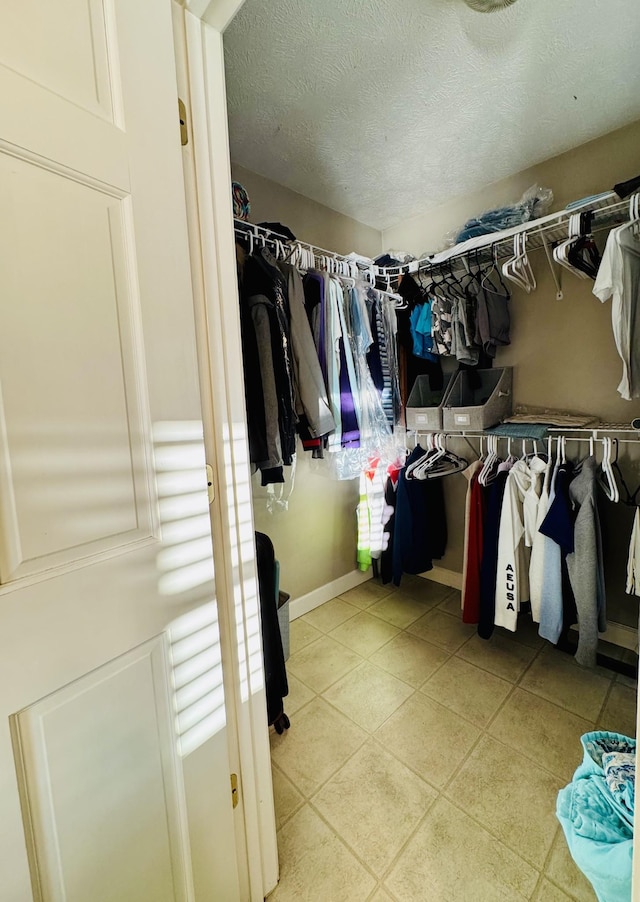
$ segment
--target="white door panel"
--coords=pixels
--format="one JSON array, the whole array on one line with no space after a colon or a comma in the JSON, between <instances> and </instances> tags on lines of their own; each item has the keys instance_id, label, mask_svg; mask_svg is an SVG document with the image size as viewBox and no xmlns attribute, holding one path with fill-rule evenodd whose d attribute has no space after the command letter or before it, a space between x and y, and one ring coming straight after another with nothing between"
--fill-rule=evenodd
<instances>
[{"instance_id":1,"label":"white door panel","mask_svg":"<svg viewBox=\"0 0 640 902\"><path fill-rule=\"evenodd\" d=\"M127 247L126 232L132 233L130 199L118 199L35 165L14 158L0 157L0 207L5 214L0 221L0 280L13 302L0 306L0 374L3 457L9 464L2 493L2 516L12 560L2 562L1 582L151 535L149 481L143 444L150 431L145 419L146 400L139 397L139 386L144 385L144 356L132 330L139 301L136 283L127 276L136 269L131 244Z\"/></svg>"},{"instance_id":2,"label":"white door panel","mask_svg":"<svg viewBox=\"0 0 640 902\"><path fill-rule=\"evenodd\" d=\"M22 4L0 4L0 496L0 898L5 902L96 899L140 902L189 899L192 869L199 899L239 898L219 649L197 366L179 137L170 4L153 0L66 0L48 5L29 0ZM133 651L159 635L183 630L186 614L199 624L193 650L181 645L181 677L162 669L157 653ZM173 690L174 721L157 712L167 685ZM180 869L176 849L187 849L190 837L199 852ZM188 778L187 811L178 805L183 769ZM206 665L190 679L184 676L191 657ZM202 851L218 843L225 854L212 860ZM214 807L195 805L199 784ZM13 746L8 725L11 717L21 741ZM18 773L26 803L21 811Z\"/></svg>"},{"instance_id":3,"label":"white door panel","mask_svg":"<svg viewBox=\"0 0 640 902\"><path fill-rule=\"evenodd\" d=\"M3 11L3 27L0 33L0 57L6 65L38 84L85 109L111 119L111 94L104 10L100 0L56 0L56 4L44 4L38 0L23 0Z\"/></svg>"},{"instance_id":4,"label":"white door panel","mask_svg":"<svg viewBox=\"0 0 640 902\"><path fill-rule=\"evenodd\" d=\"M2 124L0 143L4 150L37 161L72 178L77 174L86 180L126 193L130 185L127 154L127 134L101 118L91 115L68 100L43 88L4 65L0 56L0 112ZM0 18L5 15L7 7L4 3L0 11ZM78 129L82 129L82 141L77 139Z\"/></svg>"},{"instance_id":5,"label":"white door panel","mask_svg":"<svg viewBox=\"0 0 640 902\"><path fill-rule=\"evenodd\" d=\"M24 809L33 830L32 858L36 863L41 898L64 902L122 902L123 898L133 902L187 900L189 896L189 864L180 835L181 805L175 755L161 753L173 745L173 729L164 641L162 637L120 657L19 713L13 720L15 753L18 760ZM114 786L128 796L127 818L123 819Z\"/></svg>"}]
</instances>

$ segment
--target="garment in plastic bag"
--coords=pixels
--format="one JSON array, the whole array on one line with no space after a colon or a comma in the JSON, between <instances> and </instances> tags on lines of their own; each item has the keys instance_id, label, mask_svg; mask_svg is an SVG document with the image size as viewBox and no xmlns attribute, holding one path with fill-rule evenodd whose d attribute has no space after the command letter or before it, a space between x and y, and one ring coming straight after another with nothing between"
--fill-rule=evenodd
<instances>
[{"instance_id":1,"label":"garment in plastic bag","mask_svg":"<svg viewBox=\"0 0 640 902\"><path fill-rule=\"evenodd\" d=\"M531 220L539 218L549 212L553 199L553 193L551 189L533 185L527 190L516 204L501 207L485 212L477 217L470 218L461 229L456 232L447 234L446 245L451 246L472 238L515 227Z\"/></svg>"},{"instance_id":2,"label":"garment in plastic bag","mask_svg":"<svg viewBox=\"0 0 640 902\"><path fill-rule=\"evenodd\" d=\"M372 457L378 457L386 461L394 460L398 453L398 442L393 433L394 423L390 422L384 404L386 393L391 394L388 400L397 417L399 402L398 366L395 357L395 334L397 328L393 304L387 301L380 302L376 291L360 283L346 293L344 333L349 336L349 349L355 371L357 411L359 430L359 447L341 447L336 443L329 445L329 452L325 457L330 474L340 480L357 479ZM381 304L381 321L384 329L388 362L389 384L380 392L375 386L367 359L367 352L374 340L370 326L369 305L374 301Z\"/></svg>"},{"instance_id":3,"label":"garment in plastic bag","mask_svg":"<svg viewBox=\"0 0 640 902\"><path fill-rule=\"evenodd\" d=\"M576 771L571 783L558 793L556 813L564 832L571 855L578 866L590 881L600 902L631 902L632 859L633 849L633 814L622 801L611 793L606 781L603 764L603 756L608 753L635 753L636 741L617 733L595 731L581 736L584 753L583 761Z\"/></svg>"}]
</instances>

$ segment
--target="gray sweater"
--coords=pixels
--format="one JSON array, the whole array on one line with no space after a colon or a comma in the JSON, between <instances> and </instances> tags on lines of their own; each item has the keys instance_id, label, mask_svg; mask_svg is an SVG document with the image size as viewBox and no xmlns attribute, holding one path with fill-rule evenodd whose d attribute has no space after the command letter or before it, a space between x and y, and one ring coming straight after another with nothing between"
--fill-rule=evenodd
<instances>
[{"instance_id":1,"label":"gray sweater","mask_svg":"<svg viewBox=\"0 0 640 902\"><path fill-rule=\"evenodd\" d=\"M601 536L596 497L597 487L596 479L597 463L592 455L584 461L580 472L572 482L569 489L569 495L576 514L574 537L575 551L567 555L567 564L571 585L574 593L578 615L579 637L578 647L575 657L579 664L592 667L596 664L598 633L606 630L606 604Z\"/></svg>"}]
</instances>

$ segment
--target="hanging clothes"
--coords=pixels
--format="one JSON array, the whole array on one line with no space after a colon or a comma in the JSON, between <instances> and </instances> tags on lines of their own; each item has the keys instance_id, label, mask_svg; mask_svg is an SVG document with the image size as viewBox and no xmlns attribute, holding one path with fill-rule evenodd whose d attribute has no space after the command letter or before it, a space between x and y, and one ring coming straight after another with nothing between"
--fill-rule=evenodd
<instances>
[{"instance_id":1,"label":"hanging clothes","mask_svg":"<svg viewBox=\"0 0 640 902\"><path fill-rule=\"evenodd\" d=\"M397 497L397 486L402 465L396 462L389 465L385 485L383 516L383 548L380 559L380 577L383 584L387 584L393 580L393 567L395 520Z\"/></svg>"},{"instance_id":2,"label":"hanging clothes","mask_svg":"<svg viewBox=\"0 0 640 902\"><path fill-rule=\"evenodd\" d=\"M303 279L296 268L286 263L278 264L269 251L264 248L245 258L240 249L239 274L245 391L251 461L261 472L263 486L284 482L283 467L293 464L297 431L305 449L322 458L325 446L333 452L361 449L365 456L379 452L384 441L391 437L399 419L400 399L396 345L396 323L393 302L382 302L380 293L361 283L347 289L338 278L311 270ZM363 458L343 458L333 472L340 478L353 478L359 471Z\"/></svg>"},{"instance_id":3,"label":"hanging clothes","mask_svg":"<svg viewBox=\"0 0 640 902\"><path fill-rule=\"evenodd\" d=\"M530 477L530 484L525 494L523 501L524 527L524 541L526 547L532 548L538 526L538 513L544 480L549 469L549 463L537 455L527 460ZM529 564L529 582L530 578L531 567Z\"/></svg>"},{"instance_id":4,"label":"hanging clothes","mask_svg":"<svg viewBox=\"0 0 640 902\"><path fill-rule=\"evenodd\" d=\"M543 526L547 521L547 517L554 506L556 491L557 477L561 462L558 455L551 476L546 515L537 529L543 538L538 543L540 559L541 581L539 592L539 635L556 645L562 631L562 576L561 553L560 545L546 531Z\"/></svg>"},{"instance_id":5,"label":"hanging clothes","mask_svg":"<svg viewBox=\"0 0 640 902\"><path fill-rule=\"evenodd\" d=\"M374 346L378 347L382 385L380 389L381 401L391 432L395 429L396 424L400 422L403 409L399 379L398 336L398 322L394 306L374 289L366 288L367 305L370 314Z\"/></svg>"},{"instance_id":6,"label":"hanging clothes","mask_svg":"<svg viewBox=\"0 0 640 902\"><path fill-rule=\"evenodd\" d=\"M389 363L389 356L386 351L386 338L384 355L380 344L380 359L383 376L383 387L380 392L374 383L368 360L368 353L374 343L369 310L364 287L356 283L354 287L345 291L347 306L346 310L354 362L359 405L359 423L365 446L372 442L381 448L393 433L393 399L390 382ZM385 405L387 381L389 379L389 398L391 414L391 421L388 416L389 407Z\"/></svg>"},{"instance_id":7,"label":"hanging clothes","mask_svg":"<svg viewBox=\"0 0 640 902\"><path fill-rule=\"evenodd\" d=\"M322 372L305 307L305 298L302 278L296 268L286 263L280 263L280 268L287 280L294 381L294 395L298 418L312 437L318 438L335 430L335 422L329 408L324 378Z\"/></svg>"},{"instance_id":8,"label":"hanging clothes","mask_svg":"<svg viewBox=\"0 0 640 902\"><path fill-rule=\"evenodd\" d=\"M402 573L417 574L431 570L433 566L433 559L442 558L446 547L447 535L442 479L418 479L406 477L407 468L426 454L425 450L418 445L407 458L405 467L401 470L398 479L395 521L393 543L393 581L396 586L400 585Z\"/></svg>"},{"instance_id":9,"label":"hanging clothes","mask_svg":"<svg viewBox=\"0 0 640 902\"><path fill-rule=\"evenodd\" d=\"M539 634L556 645L563 631L566 632L575 621L575 603L567 566L567 555L575 551L574 524L574 516L569 493L569 487L574 474L574 467L571 461L558 463L548 511L540 529L553 543L545 549L545 573L544 573Z\"/></svg>"},{"instance_id":10,"label":"hanging clothes","mask_svg":"<svg viewBox=\"0 0 640 902\"><path fill-rule=\"evenodd\" d=\"M628 556L626 586L625 590L627 594L633 594L640 597L640 509L636 508L633 521L633 525Z\"/></svg>"},{"instance_id":11,"label":"hanging clothes","mask_svg":"<svg viewBox=\"0 0 640 902\"><path fill-rule=\"evenodd\" d=\"M359 483L359 500L357 508L357 524L358 530L357 553L357 563L360 570L366 571L371 565L374 560L379 560L384 549L385 542L383 517L385 513L385 477L383 464L379 458L375 458L361 471Z\"/></svg>"},{"instance_id":12,"label":"hanging clothes","mask_svg":"<svg viewBox=\"0 0 640 902\"><path fill-rule=\"evenodd\" d=\"M291 464L295 450L295 432L297 421L295 410L287 293L285 280L271 255L265 248L245 259L241 279L241 322L245 379L245 394L249 427L250 460L261 470L263 486L284 481L282 466Z\"/></svg>"},{"instance_id":13,"label":"hanging clothes","mask_svg":"<svg viewBox=\"0 0 640 902\"><path fill-rule=\"evenodd\" d=\"M380 293L361 282L346 288L339 279L326 273L308 272L303 281L306 308L327 391L327 401L335 426L327 441L328 450L335 453L345 450L361 449L364 456L381 451L380 443L393 434L400 404L396 349L396 325L394 304L382 301ZM342 479L357 476L361 465L353 473L350 465L338 470Z\"/></svg>"},{"instance_id":14,"label":"hanging clothes","mask_svg":"<svg viewBox=\"0 0 640 902\"><path fill-rule=\"evenodd\" d=\"M452 317L453 301L448 297L440 293L434 293L431 297L431 307L433 322L433 345L437 354L441 356L450 356L452 352L452 343L453 339L452 330Z\"/></svg>"},{"instance_id":15,"label":"hanging clothes","mask_svg":"<svg viewBox=\"0 0 640 902\"><path fill-rule=\"evenodd\" d=\"M324 274L314 271L308 271L303 278L303 287L305 299L305 308L312 332L319 362L326 387L328 385L326 359L324 328L325 316L325 281Z\"/></svg>"},{"instance_id":16,"label":"hanging clothes","mask_svg":"<svg viewBox=\"0 0 640 902\"><path fill-rule=\"evenodd\" d=\"M336 279L330 278L330 292L331 302L337 313L337 321L331 320L338 343L339 357L339 370L340 402L342 430L339 443L342 448L351 447L360 447L360 424L361 420L360 397L357 383L353 347L351 341L351 336L346 319L344 290L342 284Z\"/></svg>"},{"instance_id":17,"label":"hanging clothes","mask_svg":"<svg viewBox=\"0 0 640 902\"><path fill-rule=\"evenodd\" d=\"M482 557L484 536L485 504L485 491L478 481L479 474L483 467L483 461L479 460L473 463L463 472L468 481L465 505L465 529L461 602L462 608L462 620L466 623L478 623L480 616L480 590Z\"/></svg>"},{"instance_id":18,"label":"hanging clothes","mask_svg":"<svg viewBox=\"0 0 640 902\"><path fill-rule=\"evenodd\" d=\"M476 296L476 323L475 342L489 357L495 358L497 347L510 344L510 317L508 304L511 296L502 282L498 289L486 277L475 281L473 290Z\"/></svg>"},{"instance_id":19,"label":"hanging clothes","mask_svg":"<svg viewBox=\"0 0 640 902\"><path fill-rule=\"evenodd\" d=\"M628 400L640 398L640 318L636 315L640 302L640 242L628 224L610 231L592 292L604 303L612 297L612 323L615 343L623 364L623 375L617 389L622 398Z\"/></svg>"},{"instance_id":20,"label":"hanging clothes","mask_svg":"<svg viewBox=\"0 0 640 902\"><path fill-rule=\"evenodd\" d=\"M319 334L320 348L324 350L328 397L330 407L336 426L335 431L328 437L328 450L335 450L341 447L343 427L342 419L343 403L340 379L341 361L341 328L337 305L336 286L328 274L323 274L324 289L323 293L324 305L322 312L325 320L319 325ZM351 398L349 414L353 414L353 403ZM345 398L344 408L348 407Z\"/></svg>"},{"instance_id":21,"label":"hanging clothes","mask_svg":"<svg viewBox=\"0 0 640 902\"><path fill-rule=\"evenodd\" d=\"M401 404L400 415L404 409L411 389L419 375L428 375L431 390L442 390L444 381L440 356L431 359L414 356L413 340L411 332L411 315L416 306L425 302L427 298L426 292L416 282L411 275L405 275L401 278L397 291L407 304L406 309L397 310L398 381Z\"/></svg>"},{"instance_id":22,"label":"hanging clothes","mask_svg":"<svg viewBox=\"0 0 640 902\"><path fill-rule=\"evenodd\" d=\"M431 302L428 297L426 300L416 305L410 315L410 324L413 346L412 350L415 357L423 358L430 361L435 361L436 356L433 352L433 336L432 331L433 327L431 306Z\"/></svg>"},{"instance_id":23,"label":"hanging clothes","mask_svg":"<svg viewBox=\"0 0 640 902\"><path fill-rule=\"evenodd\" d=\"M478 628L478 634L481 638L488 639L492 636L495 624L495 610L500 522L503 501L508 475L508 471L499 471L490 486L485 525L484 527L480 590L480 606Z\"/></svg>"},{"instance_id":24,"label":"hanging clothes","mask_svg":"<svg viewBox=\"0 0 640 902\"><path fill-rule=\"evenodd\" d=\"M529 585L528 581L529 553L524 543L525 530L524 513L524 498L531 485L531 473L525 460L518 460L509 471L505 488L500 520L498 547L496 593L495 606L495 624L515 632L517 624L517 616L522 604L529 601Z\"/></svg>"},{"instance_id":25,"label":"hanging clothes","mask_svg":"<svg viewBox=\"0 0 640 902\"><path fill-rule=\"evenodd\" d=\"M454 300L452 308L451 332L452 336L451 353L459 363L469 366L477 366L480 355L480 349L475 345L473 332L475 327L475 316L474 301L466 291L464 294Z\"/></svg>"},{"instance_id":26,"label":"hanging clothes","mask_svg":"<svg viewBox=\"0 0 640 902\"><path fill-rule=\"evenodd\" d=\"M533 534L531 546L531 555L529 569L530 597L532 618L536 623L540 623L541 615L542 593L545 568L545 559L546 543L553 541L540 532L540 528L546 516L549 506L551 477L554 470L550 459L544 473L544 477L537 508L535 528Z\"/></svg>"},{"instance_id":27,"label":"hanging clothes","mask_svg":"<svg viewBox=\"0 0 640 902\"><path fill-rule=\"evenodd\" d=\"M606 630L606 606L601 535L596 496L596 481L597 465L595 457L591 456L582 462L580 471L569 487L569 494L575 514L574 535L574 550L567 555L567 565L577 611L579 631L578 646L575 656L577 663L590 667L596 665L598 633Z\"/></svg>"}]
</instances>

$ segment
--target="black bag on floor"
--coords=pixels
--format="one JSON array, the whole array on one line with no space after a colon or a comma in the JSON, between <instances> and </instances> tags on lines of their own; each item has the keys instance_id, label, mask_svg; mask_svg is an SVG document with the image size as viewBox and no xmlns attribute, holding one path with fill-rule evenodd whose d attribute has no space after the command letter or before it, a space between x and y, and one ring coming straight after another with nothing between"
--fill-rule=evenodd
<instances>
[{"instance_id":1,"label":"black bag on floor","mask_svg":"<svg viewBox=\"0 0 640 902\"><path fill-rule=\"evenodd\" d=\"M278 734L291 725L283 707L283 700L288 694L288 685L277 609L275 555L272 542L265 533L255 533L263 650L267 705L268 723L273 724Z\"/></svg>"}]
</instances>

